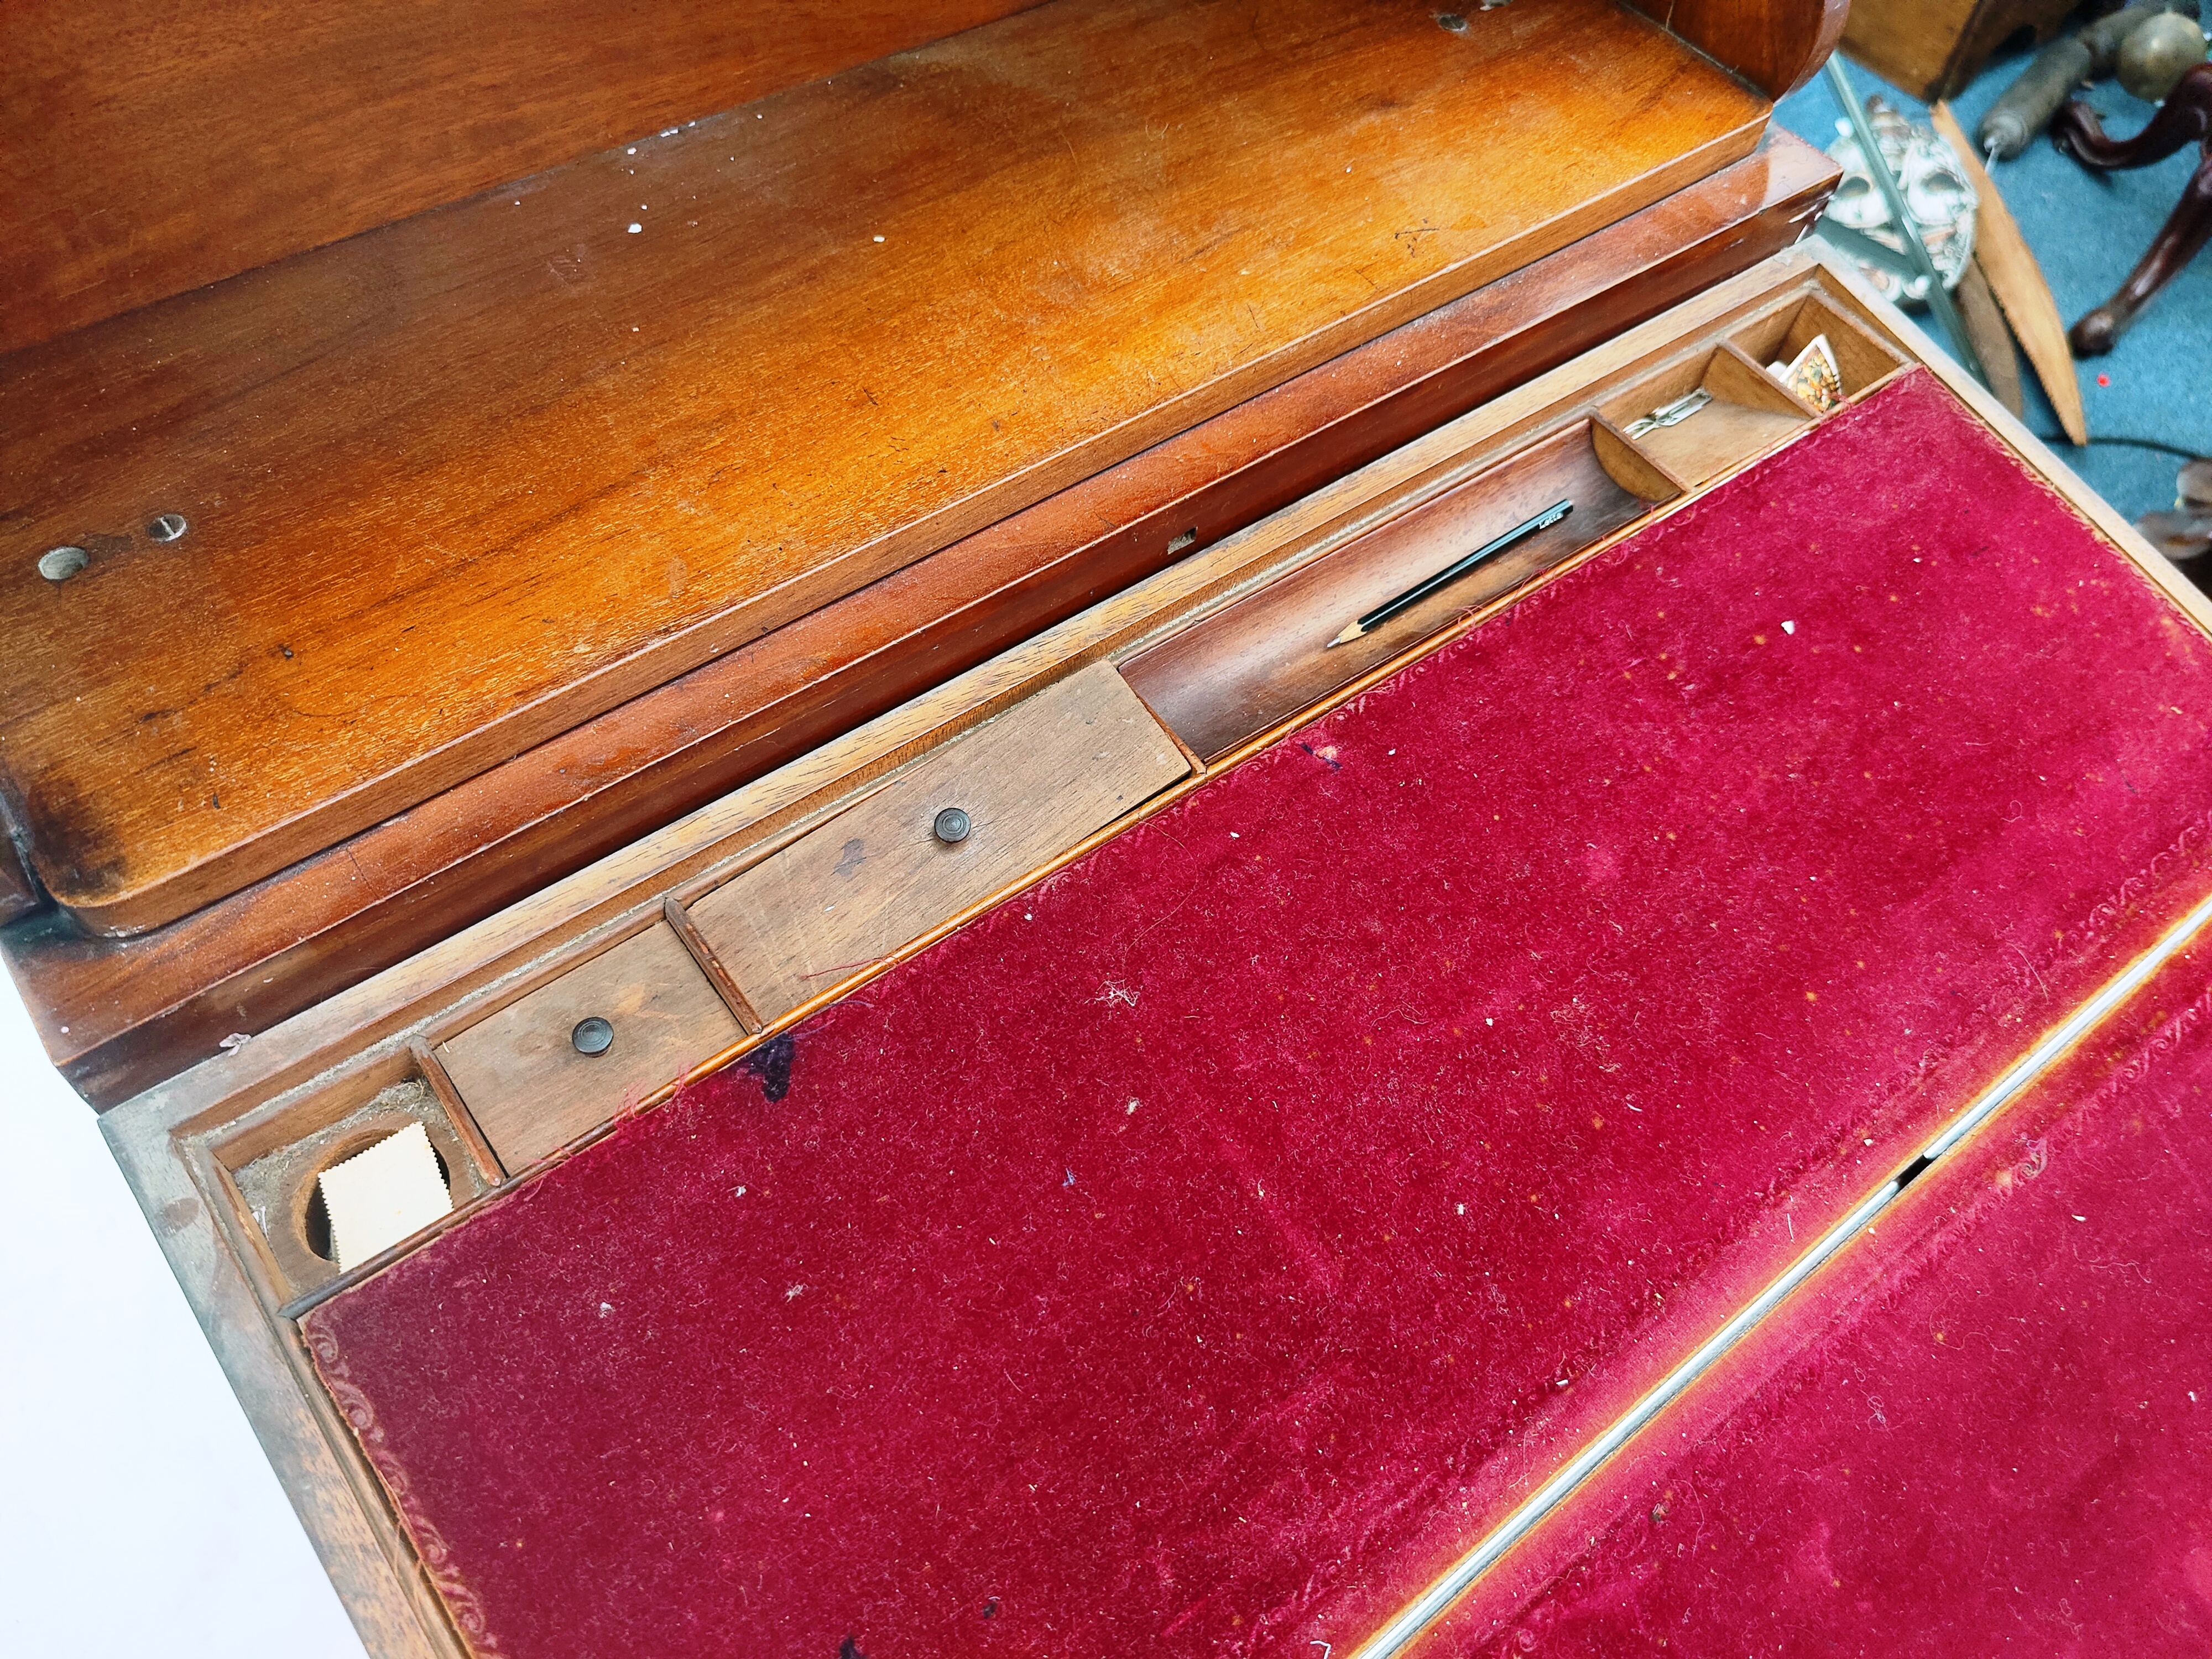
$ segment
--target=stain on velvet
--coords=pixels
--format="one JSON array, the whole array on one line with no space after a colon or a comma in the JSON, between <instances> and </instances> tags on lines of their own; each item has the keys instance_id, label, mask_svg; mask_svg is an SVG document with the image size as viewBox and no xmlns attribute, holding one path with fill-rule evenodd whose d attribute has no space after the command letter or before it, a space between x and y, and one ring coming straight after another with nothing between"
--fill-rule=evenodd
<instances>
[{"instance_id":1,"label":"stain on velvet","mask_svg":"<svg viewBox=\"0 0 2212 1659\"><path fill-rule=\"evenodd\" d=\"M871 1656L1300 1654L1362 1637L1491 1523L1525 1484L1657 1375L2203 887L2212 657L2170 605L1923 374L1912 374L803 1024L783 1099L741 1067L698 1085L307 1317L308 1337L411 1528L435 1545L512 1659L730 1654L821 1659L848 1635Z\"/></svg>"},{"instance_id":2,"label":"stain on velvet","mask_svg":"<svg viewBox=\"0 0 2212 1659\"><path fill-rule=\"evenodd\" d=\"M2122 1023L1996 1121L1919 1201L1854 1246L1846 1288L1796 1308L1761 1332L1741 1362L1760 1379L1680 1456L1609 1471L1565 1529L1593 1540L1516 1607L1465 1607L1423 1649L1439 1659L1735 1653L1943 1658L1999 1652L2201 1659L2212 1638L2212 968L2202 946L2141 993Z\"/></svg>"}]
</instances>

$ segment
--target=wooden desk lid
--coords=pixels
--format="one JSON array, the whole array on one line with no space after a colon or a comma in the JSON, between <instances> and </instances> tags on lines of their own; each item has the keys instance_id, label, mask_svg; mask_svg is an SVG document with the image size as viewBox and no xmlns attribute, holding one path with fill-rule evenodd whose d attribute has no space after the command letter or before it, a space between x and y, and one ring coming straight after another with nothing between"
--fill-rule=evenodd
<instances>
[{"instance_id":1,"label":"wooden desk lid","mask_svg":"<svg viewBox=\"0 0 2212 1659\"><path fill-rule=\"evenodd\" d=\"M0 787L23 815L39 878L89 926L121 932L156 925L212 901L1708 173L1756 143L1767 102L1641 16L1600 0L1534 0L1443 27L1422 4L1062 0L18 351L0 362L0 420L12 451L0 569ZM90 563L60 583L37 568L52 547L83 548ZM165 546L146 527L172 512L191 528Z\"/></svg>"}]
</instances>

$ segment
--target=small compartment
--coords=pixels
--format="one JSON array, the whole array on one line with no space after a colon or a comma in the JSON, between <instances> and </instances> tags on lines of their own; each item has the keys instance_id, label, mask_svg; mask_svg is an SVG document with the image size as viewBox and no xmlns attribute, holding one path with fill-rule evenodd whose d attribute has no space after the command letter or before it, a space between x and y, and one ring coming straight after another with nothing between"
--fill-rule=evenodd
<instances>
[{"instance_id":1,"label":"small compartment","mask_svg":"<svg viewBox=\"0 0 2212 1659\"><path fill-rule=\"evenodd\" d=\"M1825 335L1835 357L1846 400L1856 400L1904 367L1905 359L1839 308L1817 295L1809 295L1797 304L1771 312L1732 333L1730 341L1751 361L1763 366L1779 362L1786 366L1815 338Z\"/></svg>"},{"instance_id":2,"label":"small compartment","mask_svg":"<svg viewBox=\"0 0 2212 1659\"><path fill-rule=\"evenodd\" d=\"M1578 421L1511 453L1128 660L1122 670L1131 686L1193 750L1209 760L1223 755L1397 655L1406 648L1626 526L1680 491L1674 482L1602 427ZM1564 500L1574 511L1358 638L1334 644L1346 626Z\"/></svg>"},{"instance_id":3,"label":"small compartment","mask_svg":"<svg viewBox=\"0 0 2212 1659\"><path fill-rule=\"evenodd\" d=\"M450 1211L488 1193L501 1176L498 1168L464 1116L450 1111L429 1078L410 1066L401 1074L372 1073L218 1149L247 1213L262 1236L287 1291L293 1296L314 1289ZM359 1202L333 1217L322 1182L323 1175L367 1153L378 1152L403 1193L412 1172L412 1149L394 1140L418 1131L425 1137L443 1202L416 1206L395 1231L389 1208L381 1218Z\"/></svg>"},{"instance_id":4,"label":"small compartment","mask_svg":"<svg viewBox=\"0 0 2212 1659\"><path fill-rule=\"evenodd\" d=\"M833 819L699 899L688 914L708 948L726 966L760 1018L773 1021L1063 854L1188 773L1189 761L1110 665L1101 662L1061 679L925 757Z\"/></svg>"},{"instance_id":5,"label":"small compartment","mask_svg":"<svg viewBox=\"0 0 2212 1659\"><path fill-rule=\"evenodd\" d=\"M1734 346L1724 343L1692 356L1638 381L1601 406L1602 415L1631 443L1686 489L1694 489L1774 447L1814 422L1816 413Z\"/></svg>"},{"instance_id":6,"label":"small compartment","mask_svg":"<svg viewBox=\"0 0 2212 1659\"><path fill-rule=\"evenodd\" d=\"M617 1115L626 1105L735 1043L743 1034L739 1022L675 931L664 921L562 974L438 1047L434 1052L492 1148L508 1169L520 1170Z\"/></svg>"}]
</instances>

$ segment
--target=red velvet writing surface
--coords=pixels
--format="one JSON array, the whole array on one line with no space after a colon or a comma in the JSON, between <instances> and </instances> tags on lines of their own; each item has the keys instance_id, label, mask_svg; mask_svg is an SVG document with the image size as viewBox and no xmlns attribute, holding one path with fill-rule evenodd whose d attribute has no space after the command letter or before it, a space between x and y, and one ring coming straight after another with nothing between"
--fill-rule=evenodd
<instances>
[{"instance_id":1,"label":"red velvet writing surface","mask_svg":"<svg viewBox=\"0 0 2212 1659\"><path fill-rule=\"evenodd\" d=\"M1923 375L1907 379L800 1027L779 1099L743 1068L688 1091L307 1319L310 1344L481 1652L567 1655L948 1656L1298 1653L1363 1636L1735 1307L2202 886L2212 652L2148 585Z\"/></svg>"},{"instance_id":2,"label":"red velvet writing surface","mask_svg":"<svg viewBox=\"0 0 2212 1659\"><path fill-rule=\"evenodd\" d=\"M1691 1409L1686 1455L1627 1459L1556 1528L1586 1546L1533 1595L1486 1585L1423 1649L1438 1659L1488 1656L1828 1655L1934 1659L2002 1653L2200 1658L2212 1649L2212 994L2203 951L2171 969L2050 1085L2014 1106L1941 1176L1932 1174L1806 1299L1763 1330L1717 1389L1733 1397L1717 1411ZM1663 1447L1684 1443L1677 1422L1662 1419L1652 1435Z\"/></svg>"}]
</instances>

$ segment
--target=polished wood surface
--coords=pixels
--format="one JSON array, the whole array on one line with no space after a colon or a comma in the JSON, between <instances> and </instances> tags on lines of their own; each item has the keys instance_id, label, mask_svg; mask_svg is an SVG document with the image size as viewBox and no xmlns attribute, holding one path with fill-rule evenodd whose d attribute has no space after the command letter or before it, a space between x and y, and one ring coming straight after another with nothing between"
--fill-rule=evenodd
<instances>
[{"instance_id":1,"label":"polished wood surface","mask_svg":"<svg viewBox=\"0 0 2212 1659\"><path fill-rule=\"evenodd\" d=\"M1816 72L1844 35L1852 0L1630 0L1642 10L1777 99L1804 83Z\"/></svg>"},{"instance_id":2,"label":"polished wood surface","mask_svg":"<svg viewBox=\"0 0 2212 1659\"><path fill-rule=\"evenodd\" d=\"M647 134L989 21L1035 0L757 0L741 7L665 0L643 11L628 0L480 0L459 7L408 0L207 0L151 10L139 0L13 0L0 10L0 151L7 184L0 251L0 351L40 341Z\"/></svg>"},{"instance_id":3,"label":"polished wood surface","mask_svg":"<svg viewBox=\"0 0 2212 1659\"><path fill-rule=\"evenodd\" d=\"M1326 0L1285 9L1258 0L1060 0L921 49L167 302L0 363L0 422L15 438L0 576L0 754L45 885L95 929L128 932L175 919L1703 176L1756 145L1768 106L1680 43L1607 0L1545 0L1444 29L1426 9ZM90 568L58 583L35 568L52 545L88 549ZM164 512L191 521L184 540L157 546L143 527Z\"/></svg>"},{"instance_id":4,"label":"polished wood surface","mask_svg":"<svg viewBox=\"0 0 2212 1659\"><path fill-rule=\"evenodd\" d=\"M1802 234L1838 176L1827 158L1784 132L1772 132L1754 156L993 527L212 907L135 940L87 939L57 917L22 924L0 938L49 1052L89 1100L108 1105L209 1053L229 1032L260 1030L1058 621L1787 246ZM1183 530L1198 532L1191 548L1168 553Z\"/></svg>"},{"instance_id":5,"label":"polished wood surface","mask_svg":"<svg viewBox=\"0 0 2212 1659\"><path fill-rule=\"evenodd\" d=\"M940 749L836 817L687 907L693 925L763 1020L779 1018L866 964L887 956L1138 806L1191 770L1181 750L1109 663L1084 668ZM933 832L939 812L955 809L966 815L963 836L949 843Z\"/></svg>"}]
</instances>

